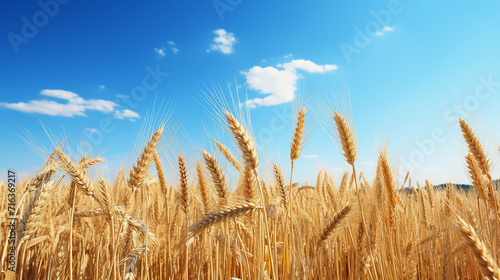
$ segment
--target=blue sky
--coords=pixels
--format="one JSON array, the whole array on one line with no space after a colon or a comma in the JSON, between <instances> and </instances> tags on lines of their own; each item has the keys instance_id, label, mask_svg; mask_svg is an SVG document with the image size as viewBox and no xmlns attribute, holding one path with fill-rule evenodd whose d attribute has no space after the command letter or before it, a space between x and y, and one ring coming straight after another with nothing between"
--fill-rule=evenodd
<instances>
[{"instance_id":1,"label":"blue sky","mask_svg":"<svg viewBox=\"0 0 500 280\"><path fill-rule=\"evenodd\" d=\"M451 109L460 110L479 130L494 163L498 158L499 131L494 127L500 120L498 110L500 86L500 22L498 15L500 3L493 1L460 4L450 1L375 1L365 4L329 1L141 1L42 1L6 1L0 12L0 120L2 129L0 171L13 168L22 172L35 172L42 164L41 159L32 154L20 137L28 130L46 149L52 145L44 129L74 145L104 127L113 127L91 151L108 158L109 164L119 168L129 157L148 111L162 102L173 104L173 115L193 142L210 150L207 135L223 135L200 102L200 92L205 86L220 85L229 100L228 82L234 94L237 84L243 100L248 95L253 128L263 158L277 161L289 172L290 115L298 97L308 100L310 108L333 96L336 89L349 90L359 144L358 166L371 179L378 150L389 140L389 152L402 171L411 170L415 180L428 178L435 183L450 181L462 183L468 181L464 169L463 144L454 122L447 119L456 116ZM338 178L346 166L339 151L317 121L311 116L312 136L297 163L297 180L314 182L317 170L326 169ZM193 160L198 156L180 144ZM227 137L220 137L223 144L232 144Z\"/></svg>"}]
</instances>

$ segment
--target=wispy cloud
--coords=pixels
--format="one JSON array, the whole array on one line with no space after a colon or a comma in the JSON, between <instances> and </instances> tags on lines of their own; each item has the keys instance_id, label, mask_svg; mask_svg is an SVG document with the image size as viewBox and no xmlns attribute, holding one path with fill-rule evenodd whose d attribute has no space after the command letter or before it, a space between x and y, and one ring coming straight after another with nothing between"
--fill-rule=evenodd
<instances>
[{"instance_id":1,"label":"wispy cloud","mask_svg":"<svg viewBox=\"0 0 500 280\"><path fill-rule=\"evenodd\" d=\"M389 32L390 32L394 31L395 27L385 26L381 29L381 30L375 33L375 35L380 36L382 36Z\"/></svg>"},{"instance_id":2,"label":"wispy cloud","mask_svg":"<svg viewBox=\"0 0 500 280\"><path fill-rule=\"evenodd\" d=\"M284 58L290 58L294 55L290 53L291 54L284 55Z\"/></svg>"},{"instance_id":3,"label":"wispy cloud","mask_svg":"<svg viewBox=\"0 0 500 280\"><path fill-rule=\"evenodd\" d=\"M167 41L167 44L170 46L166 47L154 48L154 50L157 54L158 56L162 58L166 56L168 49L174 54L178 54L179 50L179 49L174 41Z\"/></svg>"},{"instance_id":4,"label":"wispy cloud","mask_svg":"<svg viewBox=\"0 0 500 280\"><path fill-rule=\"evenodd\" d=\"M158 55L160 57L165 57L166 53L165 55L165 50L162 48L154 48L154 50Z\"/></svg>"},{"instance_id":5,"label":"wispy cloud","mask_svg":"<svg viewBox=\"0 0 500 280\"><path fill-rule=\"evenodd\" d=\"M99 85L99 88L102 90L106 90L106 87L103 85Z\"/></svg>"},{"instance_id":6,"label":"wispy cloud","mask_svg":"<svg viewBox=\"0 0 500 280\"><path fill-rule=\"evenodd\" d=\"M135 119L140 118L139 114L135 112L128 109L123 109L125 110L119 111L120 110L115 111L114 116L115 118L120 119L124 119L126 118L132 121L135 121Z\"/></svg>"},{"instance_id":7,"label":"wispy cloud","mask_svg":"<svg viewBox=\"0 0 500 280\"><path fill-rule=\"evenodd\" d=\"M291 102L295 97L295 92L297 88L297 82L300 77L296 70L302 70L311 73L324 73L338 69L337 65L318 65L311 61L302 59L298 59L282 64L278 64L277 68L270 66L266 67L254 66L246 72L241 72L245 77L249 88L267 96L263 98L256 98L246 101L244 104L250 108L254 108L258 106L271 106Z\"/></svg>"},{"instance_id":8,"label":"wispy cloud","mask_svg":"<svg viewBox=\"0 0 500 280\"><path fill-rule=\"evenodd\" d=\"M236 36L235 38L234 33L228 32L223 29L219 29L212 32L218 35L213 39L213 43L211 44L210 45L210 49L207 50L207 52L214 51L218 51L223 53L224 54L229 54L233 53L234 50L233 46L237 41Z\"/></svg>"},{"instance_id":9,"label":"wispy cloud","mask_svg":"<svg viewBox=\"0 0 500 280\"><path fill-rule=\"evenodd\" d=\"M74 92L57 89L45 89L40 92L40 95L66 101L66 103L61 103L57 101L44 99L33 100L26 102L11 103L3 102L0 103L0 107L21 112L32 114L42 114L52 116L72 117L77 116L87 116L85 111L96 111L106 113L119 112L114 109L120 106L112 101L101 99L84 99ZM127 110L136 114L132 118L138 117L138 114L132 111ZM134 114L128 113L127 116L131 116Z\"/></svg>"},{"instance_id":10,"label":"wispy cloud","mask_svg":"<svg viewBox=\"0 0 500 280\"><path fill-rule=\"evenodd\" d=\"M98 130L94 128L89 128L87 127L84 129L92 133L97 133L98 131Z\"/></svg>"},{"instance_id":11,"label":"wispy cloud","mask_svg":"<svg viewBox=\"0 0 500 280\"><path fill-rule=\"evenodd\" d=\"M311 155L303 155L302 157L310 159L314 159L318 158L318 155L314 154L309 154Z\"/></svg>"}]
</instances>

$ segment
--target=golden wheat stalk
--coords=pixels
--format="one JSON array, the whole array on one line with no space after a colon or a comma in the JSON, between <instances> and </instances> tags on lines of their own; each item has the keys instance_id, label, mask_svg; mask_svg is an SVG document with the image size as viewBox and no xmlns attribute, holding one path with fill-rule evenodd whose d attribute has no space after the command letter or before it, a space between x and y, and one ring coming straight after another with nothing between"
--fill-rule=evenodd
<instances>
[{"instance_id":1,"label":"golden wheat stalk","mask_svg":"<svg viewBox=\"0 0 500 280\"><path fill-rule=\"evenodd\" d=\"M215 143L217 147L231 165L239 172L241 172L242 168L240 163L238 160L228 148L219 142L217 141L215 141Z\"/></svg>"},{"instance_id":2,"label":"golden wheat stalk","mask_svg":"<svg viewBox=\"0 0 500 280\"><path fill-rule=\"evenodd\" d=\"M150 164L157 145L160 140L164 128L160 127L152 136L150 140L137 160L136 165L132 167L129 177L128 186L133 189L140 187L143 183L145 178L146 178L149 167L149 163Z\"/></svg>"},{"instance_id":3,"label":"golden wheat stalk","mask_svg":"<svg viewBox=\"0 0 500 280\"><path fill-rule=\"evenodd\" d=\"M486 248L477 235L473 227L458 216L457 225L460 234L473 254L476 260L476 262L483 276L488 279L500 280L500 270L491 257Z\"/></svg>"},{"instance_id":4,"label":"golden wheat stalk","mask_svg":"<svg viewBox=\"0 0 500 280\"><path fill-rule=\"evenodd\" d=\"M207 185L205 175L203 168L203 167L199 162L196 167L198 180L198 184L202 200L202 202L204 209L204 213L207 213L209 206L211 202L211 197L208 186Z\"/></svg>"},{"instance_id":5,"label":"golden wheat stalk","mask_svg":"<svg viewBox=\"0 0 500 280\"><path fill-rule=\"evenodd\" d=\"M306 111L307 111L305 107L299 111L294 133L291 145L290 156L291 161L294 161L299 157L302 150L305 144L303 135L304 133Z\"/></svg>"},{"instance_id":6,"label":"golden wheat stalk","mask_svg":"<svg viewBox=\"0 0 500 280\"><path fill-rule=\"evenodd\" d=\"M336 110L333 118L337 127L337 131L340 142L343 149L343 154L345 159L349 164L353 166L355 161L357 157L357 143L355 134L352 131L350 126L345 118L341 116Z\"/></svg>"},{"instance_id":7,"label":"golden wheat stalk","mask_svg":"<svg viewBox=\"0 0 500 280\"><path fill-rule=\"evenodd\" d=\"M467 123L466 121L460 118L459 123L465 140L468 146L469 151L474 157L478 163L479 167L484 175L491 179L490 173L491 165L485 153L479 140L476 136L471 127Z\"/></svg>"},{"instance_id":8,"label":"golden wheat stalk","mask_svg":"<svg viewBox=\"0 0 500 280\"><path fill-rule=\"evenodd\" d=\"M255 145L251 136L247 131L236 119L231 113L226 111L226 119L233 136L236 140L241 151L245 165L254 171L259 166L259 162Z\"/></svg>"},{"instance_id":9,"label":"golden wheat stalk","mask_svg":"<svg viewBox=\"0 0 500 280\"><path fill-rule=\"evenodd\" d=\"M478 194L479 197L485 201L487 201L488 200L486 196L485 185L482 174L477 163L470 152L468 155L464 158L466 158L466 162L468 169L469 174L471 178L472 184L474 188Z\"/></svg>"},{"instance_id":10,"label":"golden wheat stalk","mask_svg":"<svg viewBox=\"0 0 500 280\"><path fill-rule=\"evenodd\" d=\"M179 193L177 197L178 200L182 211L187 214L188 212L189 200L188 179L188 173L186 164L184 158L184 156L180 153L178 158L179 176Z\"/></svg>"},{"instance_id":11,"label":"golden wheat stalk","mask_svg":"<svg viewBox=\"0 0 500 280\"><path fill-rule=\"evenodd\" d=\"M153 158L155 165L156 171L157 169L158 178L160 185L161 188L164 194L166 193L167 189L167 182L163 168L157 151L155 150L153 153Z\"/></svg>"},{"instance_id":12,"label":"golden wheat stalk","mask_svg":"<svg viewBox=\"0 0 500 280\"><path fill-rule=\"evenodd\" d=\"M279 167L275 164L273 164L273 168L275 180L280 194L281 199L281 203L284 208L288 213L289 202L288 195L285 189L285 180Z\"/></svg>"},{"instance_id":13,"label":"golden wheat stalk","mask_svg":"<svg viewBox=\"0 0 500 280\"><path fill-rule=\"evenodd\" d=\"M339 211L338 212L323 230L317 243L318 248L322 247L328 239L329 239L334 236L334 234L339 227L345 222L348 216L352 209L352 205L350 203L345 206Z\"/></svg>"},{"instance_id":14,"label":"golden wheat stalk","mask_svg":"<svg viewBox=\"0 0 500 280\"><path fill-rule=\"evenodd\" d=\"M215 189L216 194L218 195L219 201L221 205L225 205L229 197L229 192L227 188L227 183L223 172L215 157L210 154L204 150L202 150L203 156L205 160L205 164L211 176Z\"/></svg>"},{"instance_id":15,"label":"golden wheat stalk","mask_svg":"<svg viewBox=\"0 0 500 280\"><path fill-rule=\"evenodd\" d=\"M215 224L233 219L251 213L256 210L261 208L252 203L244 203L246 204L241 204L234 207L224 207L220 209L206 215L200 220L188 227L188 241L203 230Z\"/></svg>"}]
</instances>

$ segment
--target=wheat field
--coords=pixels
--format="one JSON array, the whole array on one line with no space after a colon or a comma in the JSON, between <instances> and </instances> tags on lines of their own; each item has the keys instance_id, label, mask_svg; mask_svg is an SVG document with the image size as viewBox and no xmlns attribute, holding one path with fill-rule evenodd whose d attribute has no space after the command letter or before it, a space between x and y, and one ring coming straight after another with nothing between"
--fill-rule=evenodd
<instances>
[{"instance_id":1,"label":"wheat field","mask_svg":"<svg viewBox=\"0 0 500 280\"><path fill-rule=\"evenodd\" d=\"M386 150L381 150L377 159L376 176L368 179L356 170L357 141L353 123L349 118L336 112L330 114L331 129L348 167L340 182L335 182L326 170L319 171L315 185L297 185L293 179L294 163L298 160L307 141L307 120L310 113L305 107L297 111L290 144L290 174L284 174L279 164L272 164L273 180L264 181L261 173L259 155L250 128L228 111L223 112L221 121L229 131L235 147L228 147L220 142L214 143L218 150L211 152L201 149L188 155L180 153L176 158L173 184L168 181L168 164L159 151L158 144L168 131L161 126L145 138L149 139L132 166L122 169L113 181L91 176L104 159L90 155L75 159L65 151L64 145L54 147L45 164L36 175L16 184L15 231L9 230L11 212L6 199L0 202L1 217L2 279L483 279L500 279L498 235L499 202L492 174L492 164L474 130L462 118L459 123L468 154L464 159L473 186L472 190L463 190L450 183L444 188L436 188L428 181L421 185L407 176L403 182L398 181L397 171ZM0 195L3 199L9 196L8 182L1 182ZM11 242L14 238L15 267L11 269ZM231 179L228 174L239 174Z\"/></svg>"}]
</instances>

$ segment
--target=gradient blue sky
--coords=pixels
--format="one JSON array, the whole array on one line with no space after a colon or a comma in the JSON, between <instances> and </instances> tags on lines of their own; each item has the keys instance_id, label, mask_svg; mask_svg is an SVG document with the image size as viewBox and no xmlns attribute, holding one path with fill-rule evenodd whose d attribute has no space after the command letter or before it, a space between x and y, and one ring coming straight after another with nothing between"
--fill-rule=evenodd
<instances>
[{"instance_id":1,"label":"gradient blue sky","mask_svg":"<svg viewBox=\"0 0 500 280\"><path fill-rule=\"evenodd\" d=\"M70 143L78 143L104 119L116 128L91 149L110 159L112 165L121 165L129 156L146 115L156 102L174 102L174 115L190 138L209 147L206 130L215 135L222 135L200 103L200 87L219 83L228 97L227 82L235 89L236 82L256 105L251 111L253 130L260 143L261 157L267 158L265 150L275 150L269 157L279 162L288 173L291 118L285 118L284 127L274 131L269 146L262 142L274 118L289 116L298 95L313 102L334 94L335 88L349 88L359 144L358 166L371 179L379 148L389 139L389 152L404 174L409 167L415 179L429 178L434 182L468 182L463 163L463 144L454 123L447 121L448 110L465 103L463 113L479 129L494 162L498 159L499 132L495 125L500 123L500 51L499 20L500 3L496 1L467 2L443 1L373 1L365 4L331 1L94 1L41 1L49 4L50 16L37 1L5 1L0 12L0 121L1 125L0 170L4 175L7 168L14 168L22 172L35 172L42 163L18 136L26 129L48 149L51 145L43 126L57 136L65 136ZM298 181L314 181L318 170L327 169L338 178L345 167L342 156L317 122L313 134L296 166ZM170 74L146 81L150 86L144 99L131 105L126 102L150 74L158 70ZM35 21L38 26L36 32L26 27ZM229 138L221 138L222 143L230 144Z\"/></svg>"}]
</instances>

